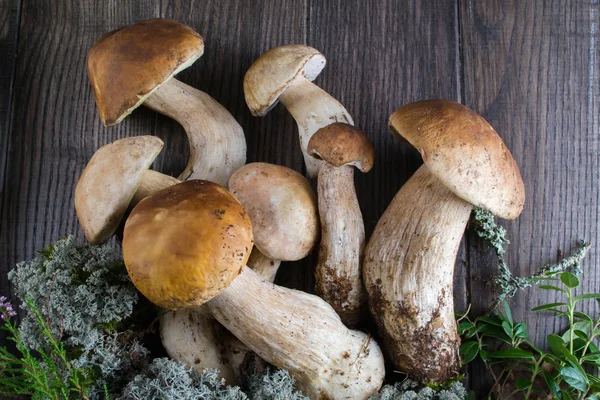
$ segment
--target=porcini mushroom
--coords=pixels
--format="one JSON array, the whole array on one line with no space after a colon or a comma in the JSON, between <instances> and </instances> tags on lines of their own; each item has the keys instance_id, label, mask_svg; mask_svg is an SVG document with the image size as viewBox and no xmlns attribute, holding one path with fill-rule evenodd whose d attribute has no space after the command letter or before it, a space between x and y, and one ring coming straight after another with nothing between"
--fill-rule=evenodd
<instances>
[{"instance_id":1,"label":"porcini mushroom","mask_svg":"<svg viewBox=\"0 0 600 400\"><path fill-rule=\"evenodd\" d=\"M314 247L318 238L319 230L316 198L310 185L304 177L295 171L282 166L258 162L245 165L232 175L229 184L230 191L240 202L248 214L252 223L255 245L254 255L249 263L253 270L269 281L273 281L281 261L295 261L306 257ZM256 248L271 262L264 260L256 253Z\"/></svg>"},{"instance_id":2,"label":"porcini mushroom","mask_svg":"<svg viewBox=\"0 0 600 400\"><path fill-rule=\"evenodd\" d=\"M102 122L106 127L119 123L136 108L142 104L179 122L187 132L190 148L190 159L178 179L199 178L206 179L225 185L233 171L244 165L246 157L246 145L243 130L230 113L209 95L179 81L173 76L191 65L203 54L204 46L202 37L189 27L169 19L151 19L107 33L95 42L88 55L88 76L96 97L96 101Z\"/></svg>"},{"instance_id":3,"label":"porcini mushroom","mask_svg":"<svg viewBox=\"0 0 600 400\"><path fill-rule=\"evenodd\" d=\"M460 366L458 351L460 343L453 311L453 273L457 251L473 205L487 209L502 218L514 219L521 213L524 203L524 185L518 168L511 154L495 131L485 119L459 103L447 100L429 100L405 105L390 116L389 125L394 134L403 138L419 150L425 164L403 185L379 221L366 247L363 271L371 312L377 323L383 346L395 366L423 383L442 382L458 374Z\"/></svg>"},{"instance_id":4,"label":"porcini mushroom","mask_svg":"<svg viewBox=\"0 0 600 400\"><path fill-rule=\"evenodd\" d=\"M82 173L76 186L74 202L77 216L87 240L93 244L100 244L105 242L115 233L136 193L138 198L147 193L159 190L179 182L174 178L149 169L154 160L161 150L164 144L162 140L153 136L141 136L117 140L100 148L92 157Z\"/></svg>"},{"instance_id":5,"label":"porcini mushroom","mask_svg":"<svg viewBox=\"0 0 600 400\"><path fill-rule=\"evenodd\" d=\"M354 186L354 166L365 174L372 168L374 160L374 148L363 131L345 123L334 123L318 130L308 142L308 152L311 156L324 161L318 175L318 201L322 235L316 272L316 293L333 307L347 326L355 326L359 323L366 297L363 285L361 268L365 243L364 225Z\"/></svg>"},{"instance_id":6,"label":"porcini mushroom","mask_svg":"<svg viewBox=\"0 0 600 400\"><path fill-rule=\"evenodd\" d=\"M288 370L312 399L366 399L378 390L384 377L382 354L376 343L367 334L347 329L332 308L318 297L291 289L285 289L264 281L245 265L252 247L252 229L250 219L239 202L223 187L207 181L188 181L163 190L143 200L134 208L125 225L123 244L123 254L126 266L133 282L142 294L159 306L174 309L198 306L205 303L215 318L259 356L276 366Z\"/></svg>"},{"instance_id":7,"label":"porcini mushroom","mask_svg":"<svg viewBox=\"0 0 600 400\"><path fill-rule=\"evenodd\" d=\"M309 177L316 177L321 162L311 157L307 152L308 143L312 135L320 128L335 122L341 122L353 124L353 120L342 104L312 82L324 68L326 61L324 56L317 50L311 47L303 45L287 45L271 49L263 54L251 65L244 78L244 91L246 102L254 116L265 116L280 100L295 119L298 125L301 147Z\"/></svg>"}]
</instances>

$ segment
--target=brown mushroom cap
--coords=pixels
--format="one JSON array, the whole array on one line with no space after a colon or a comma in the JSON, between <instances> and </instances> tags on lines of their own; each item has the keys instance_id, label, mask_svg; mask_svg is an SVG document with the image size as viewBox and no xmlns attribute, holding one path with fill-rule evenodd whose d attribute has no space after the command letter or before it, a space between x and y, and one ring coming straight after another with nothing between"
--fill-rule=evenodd
<instances>
[{"instance_id":1,"label":"brown mushroom cap","mask_svg":"<svg viewBox=\"0 0 600 400\"><path fill-rule=\"evenodd\" d=\"M151 19L107 33L94 43L88 54L88 77L95 94L100 116L105 126L110 126L118 123L144 102L156 87L171 77L189 66L203 54L204 49L203 38L196 32L187 26L169 19Z\"/></svg>"},{"instance_id":2,"label":"brown mushroom cap","mask_svg":"<svg viewBox=\"0 0 600 400\"><path fill-rule=\"evenodd\" d=\"M123 257L130 276L137 289L152 302L163 308L176 309L201 305L216 296L230 284L245 266L253 245L252 230L250 219L239 202L222 186L208 181L192 180L172 186L144 199L134 208L125 225L123 243Z\"/></svg>"},{"instance_id":3,"label":"brown mushroom cap","mask_svg":"<svg viewBox=\"0 0 600 400\"><path fill-rule=\"evenodd\" d=\"M80 224L88 241L93 244L99 244L108 240L116 231L140 183L144 174L149 168L163 147L163 141L155 136L140 136L117 140L100 148L91 158L81 175L75 190L75 209Z\"/></svg>"},{"instance_id":4,"label":"brown mushroom cap","mask_svg":"<svg viewBox=\"0 0 600 400\"><path fill-rule=\"evenodd\" d=\"M317 209L316 197L308 181L300 174L286 167L265 163L251 163L237 170L230 179L229 185L232 193L243 205L247 211L252 222L256 247L267 257L278 260L291 261L302 259L312 250L317 241L319 233L319 221Z\"/></svg>"},{"instance_id":5,"label":"brown mushroom cap","mask_svg":"<svg viewBox=\"0 0 600 400\"><path fill-rule=\"evenodd\" d=\"M457 196L477 206L487 209L501 218L513 219L519 216L524 206L525 196L524 184L518 167L512 155L496 132L483 117L466 107L454 101L446 100L426 100L405 105L394 112L389 118L389 126L393 133L405 139L418 149L430 171Z\"/></svg>"},{"instance_id":6,"label":"brown mushroom cap","mask_svg":"<svg viewBox=\"0 0 600 400\"><path fill-rule=\"evenodd\" d=\"M350 165L354 166L364 173L368 172L372 168L374 161L374 149L372 144L366 135L361 129L345 123L336 122L319 129L311 138L308 144L307 151L310 155L337 167L345 165Z\"/></svg>"},{"instance_id":7,"label":"brown mushroom cap","mask_svg":"<svg viewBox=\"0 0 600 400\"><path fill-rule=\"evenodd\" d=\"M253 116L264 116L277 104L279 97L286 89L292 80L299 75L304 76L307 80L312 81L318 76L324 67L326 62L324 55L314 48L303 45L287 45L270 49L259 57L249 68L244 79L244 90L246 102Z\"/></svg>"}]
</instances>

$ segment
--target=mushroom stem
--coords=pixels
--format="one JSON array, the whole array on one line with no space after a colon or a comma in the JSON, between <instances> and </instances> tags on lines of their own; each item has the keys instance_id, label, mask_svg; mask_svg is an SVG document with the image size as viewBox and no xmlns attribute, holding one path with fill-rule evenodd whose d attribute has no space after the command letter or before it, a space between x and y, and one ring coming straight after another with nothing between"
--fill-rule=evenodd
<instances>
[{"instance_id":1,"label":"mushroom stem","mask_svg":"<svg viewBox=\"0 0 600 400\"><path fill-rule=\"evenodd\" d=\"M316 268L316 286L317 294L333 307L347 326L355 326L360 321L361 309L365 302L366 298L361 276L361 265L365 243L364 225L354 186L354 167L347 165L336 167L324 162L321 167L318 177L318 203L321 226L321 241L318 262Z\"/></svg>"},{"instance_id":2,"label":"mushroom stem","mask_svg":"<svg viewBox=\"0 0 600 400\"><path fill-rule=\"evenodd\" d=\"M214 319L210 319L196 309L168 310L162 309L160 313L160 335L162 343L168 354L173 359L183 363L197 371L201 372L208 368L218 369L222 378L229 384L235 384L238 371L231 366L230 359L232 353L228 346L224 345L222 340L223 334L220 326Z\"/></svg>"},{"instance_id":3,"label":"mushroom stem","mask_svg":"<svg viewBox=\"0 0 600 400\"><path fill-rule=\"evenodd\" d=\"M399 191L379 221L367 245L363 270L371 311L377 323L384 347L395 366L413 378L425 383L442 382L458 374L460 367L459 349L460 343L454 315L453 292L453 274L457 251L472 208L471 204L456 196L431 174L427 166L422 166Z\"/></svg>"},{"instance_id":4,"label":"mushroom stem","mask_svg":"<svg viewBox=\"0 0 600 400\"><path fill-rule=\"evenodd\" d=\"M286 369L295 377L305 393L313 399L329 398L334 399L366 399L380 389L384 376L383 356L377 344L366 334L346 328L332 308L318 297L302 292L276 286L263 280L249 268L243 268L241 274L222 292L207 303L215 318L263 359L277 367Z\"/></svg>"},{"instance_id":5,"label":"mushroom stem","mask_svg":"<svg viewBox=\"0 0 600 400\"><path fill-rule=\"evenodd\" d=\"M352 125L353 121L350 115L340 102L331 96L325 91L302 76L297 76L280 96L280 100L295 119L298 125L301 148L304 158L308 174L312 179L316 176L323 161L315 159L307 153L307 148L309 140L316 131L321 128L335 122L344 122Z\"/></svg>"},{"instance_id":6,"label":"mushroom stem","mask_svg":"<svg viewBox=\"0 0 600 400\"><path fill-rule=\"evenodd\" d=\"M178 179L153 170L146 170L132 199L129 207L132 208L146 197L150 196L163 189L181 182Z\"/></svg>"},{"instance_id":7,"label":"mushroom stem","mask_svg":"<svg viewBox=\"0 0 600 400\"><path fill-rule=\"evenodd\" d=\"M230 176L233 172L245 164L246 156L246 143L242 128L228 111L220 104L207 94L173 78L171 78L156 88L154 92L145 100L144 105L179 122L184 128L188 136L190 148L190 157L186 167L179 177L180 180L195 179L205 179L226 186Z\"/></svg>"},{"instance_id":8,"label":"mushroom stem","mask_svg":"<svg viewBox=\"0 0 600 400\"><path fill-rule=\"evenodd\" d=\"M252 270L264 280L268 282L274 282L277 272L281 263L281 260L272 259L266 256L255 247L252 251L247 264Z\"/></svg>"}]
</instances>

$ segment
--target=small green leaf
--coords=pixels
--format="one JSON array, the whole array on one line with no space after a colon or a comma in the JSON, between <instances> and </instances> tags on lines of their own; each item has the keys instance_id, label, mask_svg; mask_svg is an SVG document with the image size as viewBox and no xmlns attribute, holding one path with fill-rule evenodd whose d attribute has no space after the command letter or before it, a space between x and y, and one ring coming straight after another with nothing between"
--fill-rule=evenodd
<instances>
[{"instance_id":1,"label":"small green leaf","mask_svg":"<svg viewBox=\"0 0 600 400\"><path fill-rule=\"evenodd\" d=\"M525 323L521 322L515 325L514 330L515 337L526 339L528 336L528 332Z\"/></svg>"},{"instance_id":2,"label":"small green leaf","mask_svg":"<svg viewBox=\"0 0 600 400\"><path fill-rule=\"evenodd\" d=\"M493 358L500 358L521 359L525 359L534 360L535 358L532 353L519 349L508 349L504 350L500 350L492 353L491 356Z\"/></svg>"},{"instance_id":3,"label":"small green leaf","mask_svg":"<svg viewBox=\"0 0 600 400\"><path fill-rule=\"evenodd\" d=\"M488 317L484 316L479 316L481 317L476 318L476 322L482 322L493 325L500 326L502 325L502 319L501 319L497 316Z\"/></svg>"},{"instance_id":4,"label":"small green leaf","mask_svg":"<svg viewBox=\"0 0 600 400\"><path fill-rule=\"evenodd\" d=\"M589 382L587 376L578 369L573 367L565 367L560 370L559 374L567 384L573 388L584 392L588 390Z\"/></svg>"},{"instance_id":5,"label":"small green leaf","mask_svg":"<svg viewBox=\"0 0 600 400\"><path fill-rule=\"evenodd\" d=\"M548 388L554 396L558 397L559 395L559 390L560 390L559 386L553 378L547 371L541 370L542 375L548 387Z\"/></svg>"},{"instance_id":6,"label":"small green leaf","mask_svg":"<svg viewBox=\"0 0 600 400\"><path fill-rule=\"evenodd\" d=\"M512 313L508 304L506 301L503 301L503 305L505 313L505 316L507 320L512 327L513 323Z\"/></svg>"},{"instance_id":7,"label":"small green leaf","mask_svg":"<svg viewBox=\"0 0 600 400\"><path fill-rule=\"evenodd\" d=\"M563 284L569 288L575 288L579 286L580 282L577 276L569 272L564 272L560 274L560 279Z\"/></svg>"},{"instance_id":8,"label":"small green leaf","mask_svg":"<svg viewBox=\"0 0 600 400\"><path fill-rule=\"evenodd\" d=\"M533 308L532 311L537 312L535 311L550 310L556 308L556 307L567 306L567 304L562 302L557 302L559 303L551 303L539 306Z\"/></svg>"},{"instance_id":9,"label":"small green leaf","mask_svg":"<svg viewBox=\"0 0 600 400\"><path fill-rule=\"evenodd\" d=\"M508 337L502 328L498 326L490 325L484 325L480 331L480 332L486 336L495 338L500 340L508 344L512 344L510 337Z\"/></svg>"},{"instance_id":10,"label":"small green leaf","mask_svg":"<svg viewBox=\"0 0 600 400\"><path fill-rule=\"evenodd\" d=\"M507 321L503 321L502 326L503 329L506 334L509 338L513 338L513 331L512 327Z\"/></svg>"},{"instance_id":11,"label":"small green leaf","mask_svg":"<svg viewBox=\"0 0 600 400\"><path fill-rule=\"evenodd\" d=\"M567 350L564 346L564 340L560 336L553 334L551 334L547 336L547 340L550 348L554 354L560 356L560 355L564 355Z\"/></svg>"},{"instance_id":12,"label":"small green leaf","mask_svg":"<svg viewBox=\"0 0 600 400\"><path fill-rule=\"evenodd\" d=\"M539 289L540 288L544 290L551 290L560 292L565 293L567 293L567 291L563 289L556 286L550 285L539 285Z\"/></svg>"},{"instance_id":13,"label":"small green leaf","mask_svg":"<svg viewBox=\"0 0 600 400\"><path fill-rule=\"evenodd\" d=\"M587 314L580 312L576 311L572 314L576 317L581 319L582 320L591 322L593 321L591 317L590 318Z\"/></svg>"},{"instance_id":14,"label":"small green leaf","mask_svg":"<svg viewBox=\"0 0 600 400\"><path fill-rule=\"evenodd\" d=\"M521 391L528 389L531 385L532 383L530 380L526 379L518 379L515 383L516 388Z\"/></svg>"},{"instance_id":15,"label":"small green leaf","mask_svg":"<svg viewBox=\"0 0 600 400\"><path fill-rule=\"evenodd\" d=\"M468 321L461 321L458 327L458 332L461 336L462 335L468 330L475 327L475 326L472 322Z\"/></svg>"},{"instance_id":16,"label":"small green leaf","mask_svg":"<svg viewBox=\"0 0 600 400\"><path fill-rule=\"evenodd\" d=\"M475 341L466 341L460 346L459 353L462 359L462 364L466 364L472 361L477 355L479 351L479 343Z\"/></svg>"},{"instance_id":17,"label":"small green leaf","mask_svg":"<svg viewBox=\"0 0 600 400\"><path fill-rule=\"evenodd\" d=\"M490 355L488 351L484 349L480 349L479 354L482 360L485 361L490 361L491 359Z\"/></svg>"},{"instance_id":18,"label":"small green leaf","mask_svg":"<svg viewBox=\"0 0 600 400\"><path fill-rule=\"evenodd\" d=\"M599 400L598 396L594 394L592 394L588 396L587 400Z\"/></svg>"},{"instance_id":19,"label":"small green leaf","mask_svg":"<svg viewBox=\"0 0 600 400\"><path fill-rule=\"evenodd\" d=\"M585 294L577 296L574 297L574 300L577 301L587 299L600 299L600 293L588 293L590 294Z\"/></svg>"},{"instance_id":20,"label":"small green leaf","mask_svg":"<svg viewBox=\"0 0 600 400\"><path fill-rule=\"evenodd\" d=\"M585 362L588 361L593 362L595 363L600 362L600 353L589 353L582 357L581 360Z\"/></svg>"}]
</instances>

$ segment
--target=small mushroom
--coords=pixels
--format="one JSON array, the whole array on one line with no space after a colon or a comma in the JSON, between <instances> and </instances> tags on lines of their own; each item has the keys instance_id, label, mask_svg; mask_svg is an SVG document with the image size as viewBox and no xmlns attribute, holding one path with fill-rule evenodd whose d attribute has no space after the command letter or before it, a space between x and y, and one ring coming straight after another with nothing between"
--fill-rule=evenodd
<instances>
[{"instance_id":1,"label":"small mushroom","mask_svg":"<svg viewBox=\"0 0 600 400\"><path fill-rule=\"evenodd\" d=\"M320 128L335 122L341 122L353 124L352 118L339 101L311 82L317 77L324 67L326 62L325 57L317 50L311 47L303 45L288 45L271 49L262 55L251 65L244 78L244 91L246 102L254 116L265 116L280 100L295 119L298 125L301 146L308 174L311 178L317 175L321 162L311 157L307 152L308 143L312 135Z\"/></svg>"},{"instance_id":2,"label":"small mushroom","mask_svg":"<svg viewBox=\"0 0 600 400\"><path fill-rule=\"evenodd\" d=\"M324 161L318 175L318 201L322 235L316 272L316 293L333 307L347 326L356 326L359 322L367 298L363 285L361 268L365 243L365 235L363 219L354 186L354 166L365 174L372 168L374 160L374 148L363 131L350 125L342 123L334 123L316 131L310 140L308 146L308 153L314 157Z\"/></svg>"},{"instance_id":3,"label":"small mushroom","mask_svg":"<svg viewBox=\"0 0 600 400\"><path fill-rule=\"evenodd\" d=\"M107 33L95 42L88 55L88 76L95 95L100 116L105 127L119 123L136 108L142 104L179 122L186 130L190 147L190 159L178 179L200 178L226 184L231 173L246 163L246 144L243 130L230 113L209 95L179 81L173 76L192 65L203 53L204 45L202 37L189 27L169 19L151 19Z\"/></svg>"},{"instance_id":4,"label":"small mushroom","mask_svg":"<svg viewBox=\"0 0 600 400\"><path fill-rule=\"evenodd\" d=\"M165 308L176 309L206 305L216 319L258 355L275 366L288 370L307 394L314 399L366 399L380 389L384 376L383 356L377 344L367 334L347 329L332 308L320 298L303 292L279 287L262 279L245 265L253 245L251 221L241 204L223 187L207 181L187 181L165 189L143 200L134 208L125 225L123 244L123 257L131 279L141 293L154 303Z\"/></svg>"},{"instance_id":5,"label":"small mushroom","mask_svg":"<svg viewBox=\"0 0 600 400\"><path fill-rule=\"evenodd\" d=\"M419 150L425 164L403 185L379 221L366 247L363 273L371 312L377 323L382 343L395 367L423 383L442 382L458 374L460 366L458 350L460 343L453 310L453 274L457 251L473 205L487 209L499 217L510 219L518 217L523 208L525 196L523 182L518 168L511 154L495 131L486 120L471 110L456 102L447 100L430 100L409 104L398 109L390 116L389 125L394 134L403 138Z\"/></svg>"},{"instance_id":6,"label":"small mushroom","mask_svg":"<svg viewBox=\"0 0 600 400\"><path fill-rule=\"evenodd\" d=\"M312 189L306 178L295 171L282 166L258 162L245 165L233 174L229 183L231 192L244 207L252 223L255 245L249 265L256 272L268 281L273 281L281 261L295 261L306 257L315 246L319 233L316 199ZM260 250L261 257L257 254L256 249ZM264 260L263 257L271 260Z\"/></svg>"},{"instance_id":7,"label":"small mushroom","mask_svg":"<svg viewBox=\"0 0 600 400\"><path fill-rule=\"evenodd\" d=\"M142 195L135 192L144 193L156 191L180 182L174 178L148 169L163 147L163 140L153 136L140 136L117 140L100 148L91 158L81 175L75 190L75 209L80 224L88 241L93 244L100 244L105 242L115 233L134 197L138 200Z\"/></svg>"}]
</instances>

